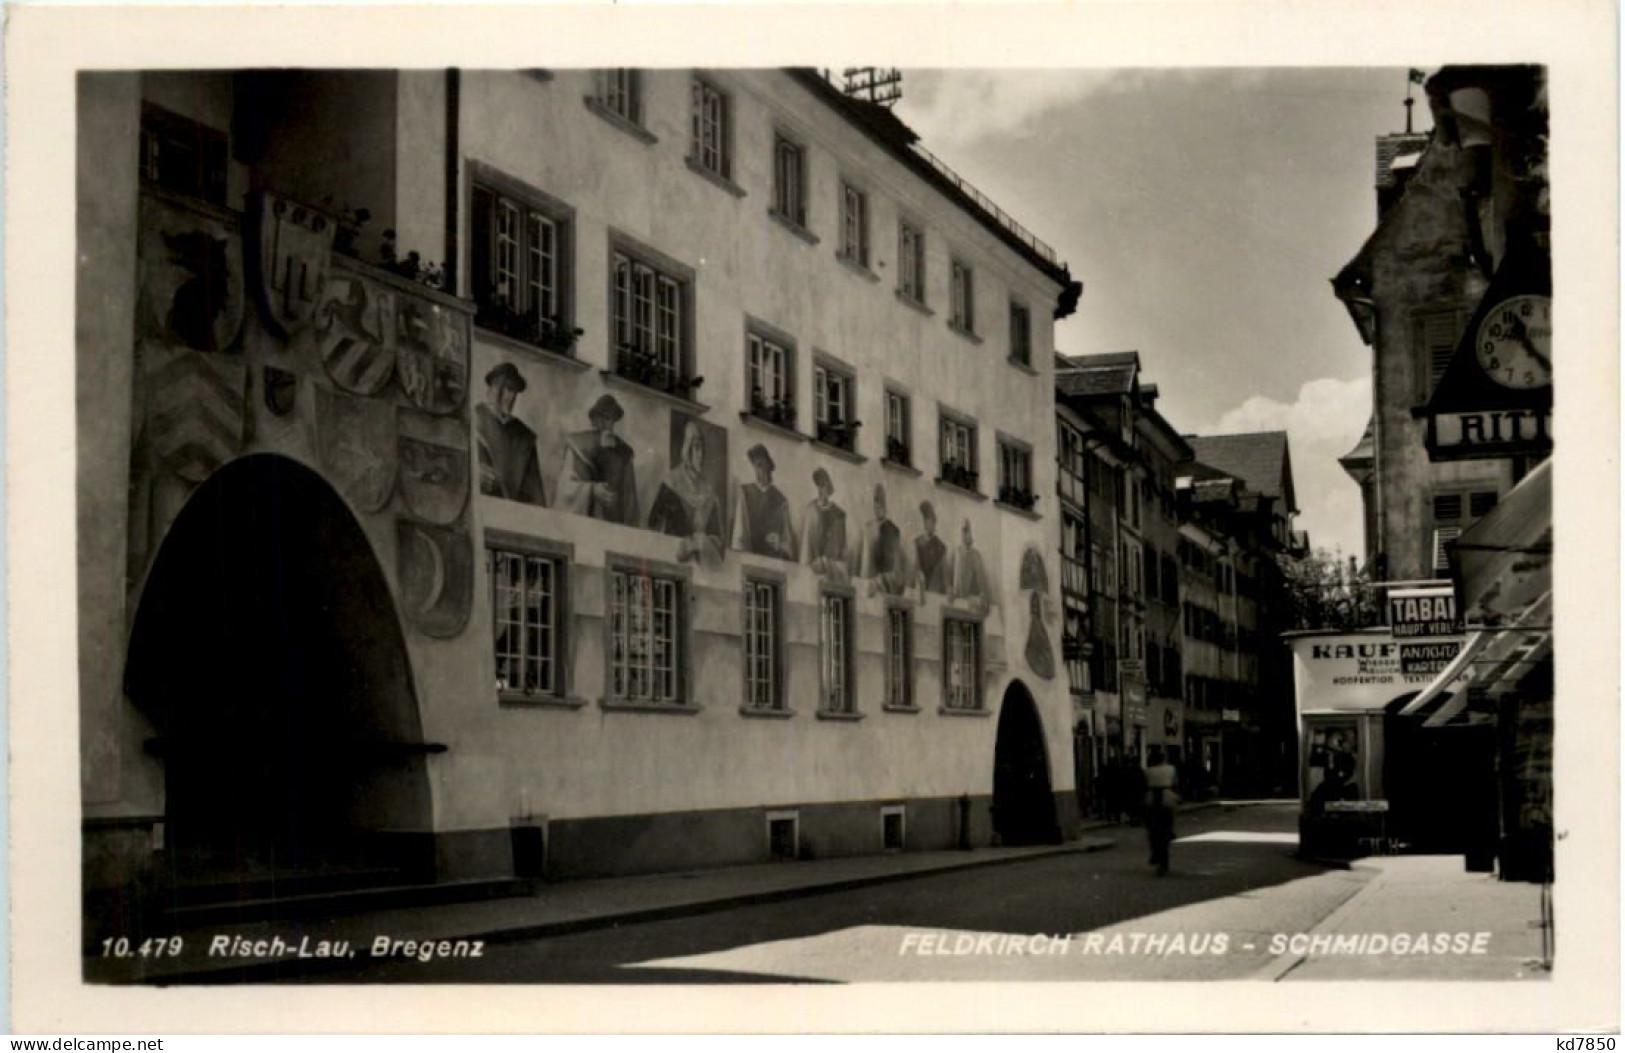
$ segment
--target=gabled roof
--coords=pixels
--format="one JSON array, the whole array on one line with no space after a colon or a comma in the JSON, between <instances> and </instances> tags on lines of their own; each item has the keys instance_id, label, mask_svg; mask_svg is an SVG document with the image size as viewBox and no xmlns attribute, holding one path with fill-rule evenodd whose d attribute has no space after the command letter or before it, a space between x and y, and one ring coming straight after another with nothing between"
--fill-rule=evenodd
<instances>
[{"instance_id":1,"label":"gabled roof","mask_svg":"<svg viewBox=\"0 0 1625 1053\"><path fill-rule=\"evenodd\" d=\"M1092 355L1058 356L1056 382L1058 391L1064 395L1106 395L1131 393L1140 365L1137 350Z\"/></svg>"},{"instance_id":2,"label":"gabled roof","mask_svg":"<svg viewBox=\"0 0 1625 1053\"><path fill-rule=\"evenodd\" d=\"M1297 512L1290 462L1287 433L1282 431L1212 436L1188 436L1187 440L1199 462L1240 479L1249 488L1268 497L1280 499L1289 513Z\"/></svg>"}]
</instances>

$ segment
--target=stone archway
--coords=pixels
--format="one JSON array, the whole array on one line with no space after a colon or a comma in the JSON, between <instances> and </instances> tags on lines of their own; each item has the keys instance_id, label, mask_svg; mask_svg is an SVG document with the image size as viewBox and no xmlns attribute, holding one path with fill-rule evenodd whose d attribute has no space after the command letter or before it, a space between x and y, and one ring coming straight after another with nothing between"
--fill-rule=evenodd
<instances>
[{"instance_id":1,"label":"stone archway","mask_svg":"<svg viewBox=\"0 0 1625 1053\"><path fill-rule=\"evenodd\" d=\"M995 749L993 808L994 828L1001 842L1008 845L1058 842L1060 838L1044 731L1039 714L1028 688L1014 680L1006 690L999 717Z\"/></svg>"},{"instance_id":2,"label":"stone archway","mask_svg":"<svg viewBox=\"0 0 1625 1053\"><path fill-rule=\"evenodd\" d=\"M251 885L350 874L363 884L404 866L402 832L431 830L431 805L417 701L400 625L386 579L358 522L335 491L312 470L280 456L256 454L217 471L191 497L162 544L140 598L126 663L125 692L158 729L150 748L162 758L165 773L166 865L173 885L216 888L220 896L252 896Z\"/></svg>"}]
</instances>

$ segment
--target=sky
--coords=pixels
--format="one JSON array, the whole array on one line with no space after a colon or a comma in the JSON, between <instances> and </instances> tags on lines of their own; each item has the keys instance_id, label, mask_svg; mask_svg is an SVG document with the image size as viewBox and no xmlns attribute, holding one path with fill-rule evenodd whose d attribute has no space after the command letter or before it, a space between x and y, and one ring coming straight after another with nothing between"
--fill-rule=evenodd
<instances>
[{"instance_id":1,"label":"sky","mask_svg":"<svg viewBox=\"0 0 1625 1053\"><path fill-rule=\"evenodd\" d=\"M1056 327L1056 349L1067 355L1139 350L1143 381L1159 385L1158 408L1179 432L1208 434L1285 429L1289 439L1302 528L1317 548L1363 553L1359 491L1336 461L1357 442L1370 413L1370 356L1329 282L1360 248L1375 226L1374 138L1405 128L1406 69L1281 69L905 71L897 114L920 134L924 145L1057 251L1085 287L1077 312ZM1418 88L1416 130L1431 126Z\"/></svg>"}]
</instances>

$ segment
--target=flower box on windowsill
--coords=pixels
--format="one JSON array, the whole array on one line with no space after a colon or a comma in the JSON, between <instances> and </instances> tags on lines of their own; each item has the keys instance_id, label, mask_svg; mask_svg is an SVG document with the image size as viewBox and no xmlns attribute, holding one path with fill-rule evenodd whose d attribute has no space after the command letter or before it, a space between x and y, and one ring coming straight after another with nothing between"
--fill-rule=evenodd
<instances>
[{"instance_id":1,"label":"flower box on windowsill","mask_svg":"<svg viewBox=\"0 0 1625 1053\"><path fill-rule=\"evenodd\" d=\"M505 708L525 708L548 709L579 710L588 704L587 700L582 698L499 688L498 693L499 705Z\"/></svg>"},{"instance_id":2,"label":"flower box on windowsill","mask_svg":"<svg viewBox=\"0 0 1625 1053\"><path fill-rule=\"evenodd\" d=\"M684 406L697 407L702 411L708 408L700 404L694 396L697 388L703 384L704 377L687 376L667 366L653 355L623 346L614 353L613 369L604 371L606 378L621 381L675 400Z\"/></svg>"},{"instance_id":3,"label":"flower box on windowsill","mask_svg":"<svg viewBox=\"0 0 1625 1053\"><path fill-rule=\"evenodd\" d=\"M979 472L952 462L946 462L942 466L937 480L938 484L975 496L979 500L986 500L986 496L980 493L978 486Z\"/></svg>"},{"instance_id":4,"label":"flower box on windowsill","mask_svg":"<svg viewBox=\"0 0 1625 1053\"><path fill-rule=\"evenodd\" d=\"M767 399L753 389L749 409L745 412L759 420L779 428L794 431L797 417L795 406L789 399Z\"/></svg>"},{"instance_id":5,"label":"flower box on windowsill","mask_svg":"<svg viewBox=\"0 0 1625 1053\"><path fill-rule=\"evenodd\" d=\"M567 325L558 317L544 319L532 314L513 309L504 298L499 296L480 301L476 306L475 325L480 328L547 352L573 358L575 345L584 332L581 328Z\"/></svg>"},{"instance_id":6,"label":"flower box on windowsill","mask_svg":"<svg viewBox=\"0 0 1625 1053\"><path fill-rule=\"evenodd\" d=\"M797 711L787 708L777 707L755 706L746 704L739 707L739 711L742 716L753 718L766 718L787 719L795 716Z\"/></svg>"},{"instance_id":7,"label":"flower box on windowsill","mask_svg":"<svg viewBox=\"0 0 1625 1053\"><path fill-rule=\"evenodd\" d=\"M775 423L771 420L759 414L746 410L739 413L740 418L746 425L788 438L797 441L807 441L808 437L791 427Z\"/></svg>"},{"instance_id":8,"label":"flower box on windowsill","mask_svg":"<svg viewBox=\"0 0 1625 1053\"><path fill-rule=\"evenodd\" d=\"M599 707L607 711L639 712L658 713L673 715L693 715L701 712L704 707L689 703L668 703L604 698L599 700Z\"/></svg>"}]
</instances>

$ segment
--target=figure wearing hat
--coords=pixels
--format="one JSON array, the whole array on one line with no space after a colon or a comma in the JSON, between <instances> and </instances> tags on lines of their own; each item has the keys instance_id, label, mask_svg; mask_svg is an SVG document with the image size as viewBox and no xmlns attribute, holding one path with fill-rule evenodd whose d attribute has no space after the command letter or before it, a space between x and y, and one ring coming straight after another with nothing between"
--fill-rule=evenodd
<instances>
[{"instance_id":1,"label":"figure wearing hat","mask_svg":"<svg viewBox=\"0 0 1625 1053\"><path fill-rule=\"evenodd\" d=\"M513 364L504 362L486 373L486 399L476 407L477 450L481 492L510 500L539 505L546 505L545 489L540 472L535 432L512 414L516 396L526 390L527 382Z\"/></svg>"},{"instance_id":2,"label":"figure wearing hat","mask_svg":"<svg viewBox=\"0 0 1625 1053\"><path fill-rule=\"evenodd\" d=\"M624 414L618 400L606 393L588 411L591 429L568 434L558 484L559 506L575 513L627 525L639 525L633 449L614 432Z\"/></svg>"},{"instance_id":3,"label":"figure wearing hat","mask_svg":"<svg viewBox=\"0 0 1625 1053\"><path fill-rule=\"evenodd\" d=\"M817 574L844 583L850 577L849 554L846 530L846 513L833 500L833 484L826 470L818 467L812 475L818 496L807 505L804 517L803 561Z\"/></svg>"},{"instance_id":4,"label":"figure wearing hat","mask_svg":"<svg viewBox=\"0 0 1625 1053\"><path fill-rule=\"evenodd\" d=\"M746 453L754 471L754 480L740 485L739 510L734 547L739 550L793 561L797 557L788 501L773 483L773 475L776 465L768 450L762 444L756 444Z\"/></svg>"},{"instance_id":5,"label":"figure wearing hat","mask_svg":"<svg viewBox=\"0 0 1625 1053\"><path fill-rule=\"evenodd\" d=\"M934 507L930 501L921 501L919 508L925 532L914 539L916 578L922 591L945 594L949 591L949 564L947 547L944 541L936 535L937 517Z\"/></svg>"},{"instance_id":6,"label":"figure wearing hat","mask_svg":"<svg viewBox=\"0 0 1625 1053\"><path fill-rule=\"evenodd\" d=\"M900 530L889 518L884 485L876 484L873 494L874 519L865 526L861 563L861 575L870 581L869 594L901 595L906 585L905 554Z\"/></svg>"}]
</instances>

